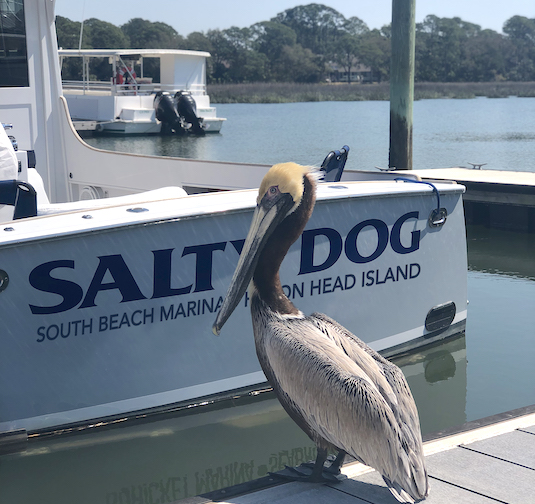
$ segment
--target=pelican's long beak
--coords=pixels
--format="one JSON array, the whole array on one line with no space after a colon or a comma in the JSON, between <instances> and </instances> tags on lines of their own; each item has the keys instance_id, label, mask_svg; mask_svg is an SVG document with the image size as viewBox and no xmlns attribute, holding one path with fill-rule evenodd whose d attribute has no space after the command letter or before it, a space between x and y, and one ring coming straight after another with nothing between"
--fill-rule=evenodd
<instances>
[{"instance_id":1,"label":"pelican's long beak","mask_svg":"<svg viewBox=\"0 0 535 504\"><path fill-rule=\"evenodd\" d=\"M252 222L246 239L235 271L225 298L212 329L215 335L219 335L221 329L240 301L246 290L253 276L260 255L267 241L279 223L283 220L294 205L294 201L289 193L281 193L277 198L269 200L266 196L258 204L254 212Z\"/></svg>"}]
</instances>

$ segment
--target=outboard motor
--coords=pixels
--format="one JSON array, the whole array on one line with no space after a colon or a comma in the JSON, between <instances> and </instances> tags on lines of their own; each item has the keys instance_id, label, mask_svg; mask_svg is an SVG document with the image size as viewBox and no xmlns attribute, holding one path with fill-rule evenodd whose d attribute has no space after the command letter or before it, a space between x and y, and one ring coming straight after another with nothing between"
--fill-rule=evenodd
<instances>
[{"instance_id":1,"label":"outboard motor","mask_svg":"<svg viewBox=\"0 0 535 504\"><path fill-rule=\"evenodd\" d=\"M177 91L174 96L174 101L177 113L183 118L185 122L191 124L191 128L192 132L198 135L204 135L205 131L202 127L202 118L197 118L196 104L190 92L186 91Z\"/></svg>"},{"instance_id":2,"label":"outboard motor","mask_svg":"<svg viewBox=\"0 0 535 504\"><path fill-rule=\"evenodd\" d=\"M161 130L161 134L172 134L173 132L177 134L184 134L185 130L182 125L181 119L174 105L173 99L169 93L158 91L155 96L153 105L156 112L156 118L162 123Z\"/></svg>"}]
</instances>

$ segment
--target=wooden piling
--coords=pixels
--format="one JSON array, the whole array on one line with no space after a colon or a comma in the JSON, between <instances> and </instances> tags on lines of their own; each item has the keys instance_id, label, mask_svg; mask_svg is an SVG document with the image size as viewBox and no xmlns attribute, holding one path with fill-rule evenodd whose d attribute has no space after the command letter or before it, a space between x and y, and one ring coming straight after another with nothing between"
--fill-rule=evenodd
<instances>
[{"instance_id":1,"label":"wooden piling","mask_svg":"<svg viewBox=\"0 0 535 504\"><path fill-rule=\"evenodd\" d=\"M412 169L412 126L414 87L415 46L415 0L392 0L391 64L390 73L390 142L389 167L397 169Z\"/></svg>"}]
</instances>

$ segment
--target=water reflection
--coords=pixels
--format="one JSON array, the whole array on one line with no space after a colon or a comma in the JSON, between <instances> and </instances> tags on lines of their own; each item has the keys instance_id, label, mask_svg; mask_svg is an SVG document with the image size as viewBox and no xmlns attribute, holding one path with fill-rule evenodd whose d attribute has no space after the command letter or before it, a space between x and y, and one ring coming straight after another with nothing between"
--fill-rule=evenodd
<instances>
[{"instance_id":1,"label":"water reflection","mask_svg":"<svg viewBox=\"0 0 535 504\"><path fill-rule=\"evenodd\" d=\"M535 403L535 369L533 362L535 343L533 328L535 324L534 300L535 296L535 257L533 253L535 242L535 235L505 230L488 229L478 226L467 226L468 260L468 284L467 353L469 362L467 380L468 384L466 413L468 421L503 412Z\"/></svg>"},{"instance_id":2,"label":"water reflection","mask_svg":"<svg viewBox=\"0 0 535 504\"><path fill-rule=\"evenodd\" d=\"M25 452L0 457L0 485L3 502L17 503L42 502L90 504L103 503L110 504L168 502L258 478L287 465L296 465L315 458L315 446L284 412L272 392L265 392L244 401L232 402L218 409L205 408L202 413L184 415L135 426L115 428L111 430L30 443ZM420 412L424 432L465 422L466 358L464 336L396 360L407 377ZM444 402L444 396L452 399Z\"/></svg>"},{"instance_id":3,"label":"water reflection","mask_svg":"<svg viewBox=\"0 0 535 504\"><path fill-rule=\"evenodd\" d=\"M393 360L404 372L418 407L423 435L449 427L463 424L466 420L467 366L465 337L463 335L456 338L412 354Z\"/></svg>"},{"instance_id":4,"label":"water reflection","mask_svg":"<svg viewBox=\"0 0 535 504\"><path fill-rule=\"evenodd\" d=\"M530 279L535 279L535 260L534 256L535 244L535 233L522 233L505 230L492 229L481 226L470 226L467 240L469 267L471 271L475 271L498 274Z\"/></svg>"},{"instance_id":5,"label":"water reflection","mask_svg":"<svg viewBox=\"0 0 535 504\"><path fill-rule=\"evenodd\" d=\"M158 136L160 135L130 137L126 136L109 136L97 135L93 136L89 135L83 138L88 144L98 148L106 150L154 156L182 157L192 159L211 159L211 150L222 140L221 135L216 134L203 137L189 136Z\"/></svg>"},{"instance_id":6,"label":"water reflection","mask_svg":"<svg viewBox=\"0 0 535 504\"><path fill-rule=\"evenodd\" d=\"M0 458L0 487L2 491L2 502L25 503L33 501L63 503L87 503L168 502L260 477L284 464L297 464L315 457L313 445L285 414L272 394L261 394L245 405L234 406L230 403L223 409L158 421L148 424L36 443L25 452Z\"/></svg>"}]
</instances>

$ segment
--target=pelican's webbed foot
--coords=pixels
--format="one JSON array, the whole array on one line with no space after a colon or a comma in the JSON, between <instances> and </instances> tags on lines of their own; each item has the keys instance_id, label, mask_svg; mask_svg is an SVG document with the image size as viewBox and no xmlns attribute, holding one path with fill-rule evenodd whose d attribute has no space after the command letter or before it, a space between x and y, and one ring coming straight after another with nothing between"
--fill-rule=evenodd
<instances>
[{"instance_id":1,"label":"pelican's webbed foot","mask_svg":"<svg viewBox=\"0 0 535 504\"><path fill-rule=\"evenodd\" d=\"M304 463L297 467L293 467L285 466L285 469L275 473L270 473L271 475L283 478L289 481L296 481L316 483L338 483L346 477L340 474L340 467L345 456L345 452L339 452L335 460L327 467L323 467L327 456L326 451L318 450L318 454L315 463Z\"/></svg>"}]
</instances>

